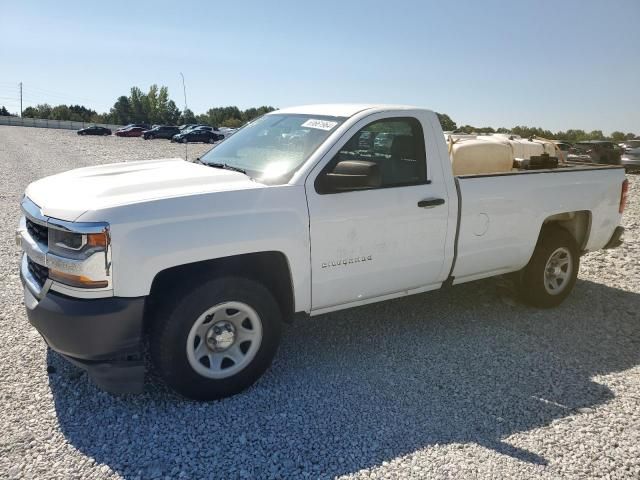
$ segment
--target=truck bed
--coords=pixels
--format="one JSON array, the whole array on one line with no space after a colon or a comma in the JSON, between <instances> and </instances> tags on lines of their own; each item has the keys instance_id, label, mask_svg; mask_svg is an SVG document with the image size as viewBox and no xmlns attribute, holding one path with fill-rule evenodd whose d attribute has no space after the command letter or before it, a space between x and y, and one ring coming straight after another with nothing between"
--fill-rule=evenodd
<instances>
[{"instance_id":1,"label":"truck bed","mask_svg":"<svg viewBox=\"0 0 640 480\"><path fill-rule=\"evenodd\" d=\"M455 284L519 270L525 266L533 251L543 224L550 217L562 215L582 215L587 233L579 246L583 252L602 248L609 240L620 220L619 208L621 185L624 180L624 168L613 165L566 164L554 169L522 170L491 174L463 175L455 177L459 203L457 252L452 272Z\"/></svg>"}]
</instances>

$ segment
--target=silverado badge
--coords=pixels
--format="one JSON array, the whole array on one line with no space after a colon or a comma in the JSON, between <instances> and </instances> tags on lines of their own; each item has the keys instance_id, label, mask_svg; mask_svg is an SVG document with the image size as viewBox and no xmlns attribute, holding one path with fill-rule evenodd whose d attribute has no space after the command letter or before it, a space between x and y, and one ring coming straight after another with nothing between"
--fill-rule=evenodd
<instances>
[{"instance_id":1,"label":"silverado badge","mask_svg":"<svg viewBox=\"0 0 640 480\"><path fill-rule=\"evenodd\" d=\"M322 263L322 268L341 266L345 266L349 264L359 263L364 262L372 261L372 254L367 256L361 256L336 260L331 261Z\"/></svg>"}]
</instances>

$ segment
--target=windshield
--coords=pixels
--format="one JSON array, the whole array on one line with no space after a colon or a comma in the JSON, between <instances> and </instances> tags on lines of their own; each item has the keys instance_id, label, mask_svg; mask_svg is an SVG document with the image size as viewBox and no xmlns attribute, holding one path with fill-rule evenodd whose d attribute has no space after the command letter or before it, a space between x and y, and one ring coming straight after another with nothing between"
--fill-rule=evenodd
<instances>
[{"instance_id":1,"label":"windshield","mask_svg":"<svg viewBox=\"0 0 640 480\"><path fill-rule=\"evenodd\" d=\"M281 184L289 180L293 174L310 156L316 149L346 118L290 114L270 114L259 118L238 131L204 155L200 160L206 164L223 164L244 170L251 177L268 184Z\"/></svg>"}]
</instances>

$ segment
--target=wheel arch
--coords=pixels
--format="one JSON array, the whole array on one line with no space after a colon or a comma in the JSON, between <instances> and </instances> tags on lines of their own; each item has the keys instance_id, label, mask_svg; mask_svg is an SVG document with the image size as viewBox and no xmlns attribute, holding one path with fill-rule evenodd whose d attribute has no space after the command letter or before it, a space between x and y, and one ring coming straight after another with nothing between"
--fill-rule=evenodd
<instances>
[{"instance_id":1,"label":"wheel arch","mask_svg":"<svg viewBox=\"0 0 640 480\"><path fill-rule=\"evenodd\" d=\"M256 280L265 286L275 298L280 308L284 321L288 323L292 321L295 311L295 297L291 269L288 259L284 253L277 251L264 251L200 261L168 268L157 273L153 279L147 303L147 313L145 317L145 331L153 320L153 309L159 304L161 299L173 292L186 288L196 282L215 276L239 276Z\"/></svg>"},{"instance_id":2,"label":"wheel arch","mask_svg":"<svg viewBox=\"0 0 640 480\"><path fill-rule=\"evenodd\" d=\"M542 238L545 228L556 226L562 228L571 234L575 240L578 247L579 252L585 252L591 230L592 216L591 212L587 210L582 211L576 211L559 213L551 215L544 219L539 234L539 239Z\"/></svg>"}]
</instances>

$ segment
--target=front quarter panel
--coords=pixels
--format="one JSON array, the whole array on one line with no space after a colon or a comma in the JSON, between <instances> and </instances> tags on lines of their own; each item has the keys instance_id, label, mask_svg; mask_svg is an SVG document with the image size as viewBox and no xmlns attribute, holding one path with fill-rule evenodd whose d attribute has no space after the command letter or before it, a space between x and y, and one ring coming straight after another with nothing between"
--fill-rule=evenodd
<instances>
[{"instance_id":1,"label":"front quarter panel","mask_svg":"<svg viewBox=\"0 0 640 480\"><path fill-rule=\"evenodd\" d=\"M266 251L282 252L288 260L294 292L296 312L308 310L310 306L309 240L308 219L304 187L286 185L245 190L220 192L145 202L84 214L81 221L109 220L111 227L114 296L137 297L149 294L153 280L158 273L171 267L236 255Z\"/></svg>"}]
</instances>

